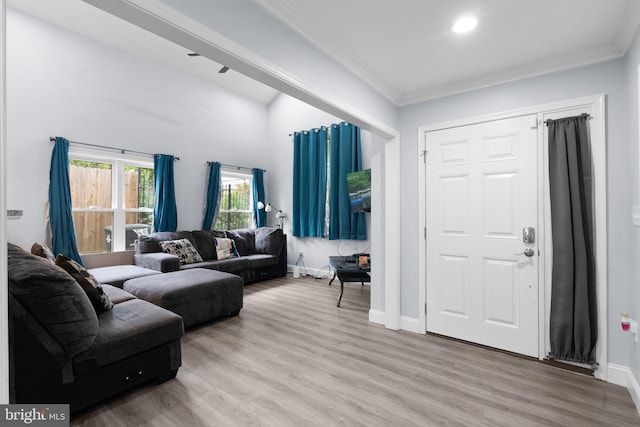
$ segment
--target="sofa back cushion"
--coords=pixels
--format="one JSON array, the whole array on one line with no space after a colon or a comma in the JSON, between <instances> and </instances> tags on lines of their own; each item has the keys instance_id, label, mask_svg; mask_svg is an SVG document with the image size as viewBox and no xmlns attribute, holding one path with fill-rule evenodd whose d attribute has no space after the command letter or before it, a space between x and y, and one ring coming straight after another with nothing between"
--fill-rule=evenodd
<instances>
[{"instance_id":1,"label":"sofa back cushion","mask_svg":"<svg viewBox=\"0 0 640 427\"><path fill-rule=\"evenodd\" d=\"M159 242L164 241L177 240L187 238L198 251L197 244L191 232L187 231L179 231L175 232L156 232L145 235L138 236L138 242L136 246L136 251L141 254L145 253L164 252Z\"/></svg>"},{"instance_id":2,"label":"sofa back cushion","mask_svg":"<svg viewBox=\"0 0 640 427\"><path fill-rule=\"evenodd\" d=\"M275 256L279 255L284 245L285 239L283 231L278 228L261 227L255 230L255 249L256 253L265 254L269 254Z\"/></svg>"},{"instance_id":3,"label":"sofa back cushion","mask_svg":"<svg viewBox=\"0 0 640 427\"><path fill-rule=\"evenodd\" d=\"M210 230L193 230L192 234L196 243L199 253L205 262L206 261L217 260L216 251L214 231ZM221 235L217 237L225 237L224 232L219 232Z\"/></svg>"},{"instance_id":4,"label":"sofa back cushion","mask_svg":"<svg viewBox=\"0 0 640 427\"><path fill-rule=\"evenodd\" d=\"M240 256L244 256L251 255L256 253L255 248L255 229L238 229L234 230L226 230L226 237L231 239L234 241L236 249Z\"/></svg>"},{"instance_id":5,"label":"sofa back cushion","mask_svg":"<svg viewBox=\"0 0 640 427\"><path fill-rule=\"evenodd\" d=\"M60 346L70 358L91 347L98 333L98 320L97 315L86 294L73 278L62 269L43 258L35 256L12 244L8 244L8 266L9 292L52 337Z\"/></svg>"}]
</instances>

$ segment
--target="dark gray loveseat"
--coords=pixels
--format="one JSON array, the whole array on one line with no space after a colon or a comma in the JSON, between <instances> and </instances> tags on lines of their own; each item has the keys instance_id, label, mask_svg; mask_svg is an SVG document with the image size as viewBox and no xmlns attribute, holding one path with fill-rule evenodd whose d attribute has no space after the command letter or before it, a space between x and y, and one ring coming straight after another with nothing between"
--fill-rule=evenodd
<instances>
[{"instance_id":1,"label":"dark gray loveseat","mask_svg":"<svg viewBox=\"0 0 640 427\"><path fill-rule=\"evenodd\" d=\"M206 268L239 275L247 283L279 277L286 275L287 265L286 235L279 229L262 227L257 229L219 230L204 230L169 232L157 232L140 236L136 242L135 248L134 263L139 266L163 272L169 272L194 268ZM160 242L181 239L188 239L200 255L204 261L187 264L181 264L177 256L163 252ZM216 238L227 238L232 239L240 256L235 258L219 260L216 254Z\"/></svg>"},{"instance_id":2,"label":"dark gray loveseat","mask_svg":"<svg viewBox=\"0 0 640 427\"><path fill-rule=\"evenodd\" d=\"M137 298L121 289L108 285L101 286L113 303L113 308L97 314L88 296L72 276L46 259L33 255L14 245L9 244L8 253L10 359L10 403L69 403L74 412L148 381L160 382L175 377L181 362L180 340L184 333L182 318L167 310Z\"/></svg>"}]
</instances>

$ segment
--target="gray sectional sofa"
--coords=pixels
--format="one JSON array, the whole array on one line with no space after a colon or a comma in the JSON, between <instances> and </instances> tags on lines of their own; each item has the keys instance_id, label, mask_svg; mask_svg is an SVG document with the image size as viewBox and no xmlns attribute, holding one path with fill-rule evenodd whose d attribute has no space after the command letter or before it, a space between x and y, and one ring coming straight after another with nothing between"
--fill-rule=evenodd
<instances>
[{"instance_id":1,"label":"gray sectional sofa","mask_svg":"<svg viewBox=\"0 0 640 427\"><path fill-rule=\"evenodd\" d=\"M10 243L8 249L10 364L10 402L15 403L70 403L73 413L128 389L150 381L161 382L175 377L181 362L181 338L184 334L183 319L175 313L138 298L119 288L108 285L101 285L102 292L109 297L112 308L98 311L81 285L70 274L47 259L33 255Z\"/></svg>"},{"instance_id":2,"label":"gray sectional sofa","mask_svg":"<svg viewBox=\"0 0 640 427\"><path fill-rule=\"evenodd\" d=\"M112 266L71 272L55 265L46 253L32 254L10 243L8 250L10 353L10 399L12 403L70 403L73 413L134 387L150 381L159 382L174 378L181 363L180 341L186 328L224 316L238 315L243 305L243 287L245 283L287 275L286 237L280 229L259 228L224 231L205 231L152 233L139 238L134 256L135 265ZM202 261L185 263L183 258L162 251L163 242L187 239ZM228 259L217 259L216 239L226 243L234 254ZM101 295L96 302L94 293L98 288ZM93 281L88 285L83 281L88 277Z\"/></svg>"},{"instance_id":3,"label":"gray sectional sofa","mask_svg":"<svg viewBox=\"0 0 640 427\"><path fill-rule=\"evenodd\" d=\"M241 277L245 284L256 281L269 279L286 275L287 269L287 254L286 235L279 229L262 227L255 229L221 230L204 230L169 232L157 232L140 236L137 241L135 247L134 263L139 266L164 273L195 268L205 268L235 274ZM202 258L202 262L182 263L177 256L163 252L161 242L173 241L187 238ZM227 238L233 240L239 256L227 259L217 259L216 242L217 238Z\"/></svg>"}]
</instances>

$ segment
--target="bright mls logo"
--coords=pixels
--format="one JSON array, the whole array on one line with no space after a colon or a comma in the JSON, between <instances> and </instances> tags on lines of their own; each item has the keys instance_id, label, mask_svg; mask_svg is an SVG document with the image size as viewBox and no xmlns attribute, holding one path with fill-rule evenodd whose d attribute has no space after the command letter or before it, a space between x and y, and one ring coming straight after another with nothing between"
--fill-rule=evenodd
<instances>
[{"instance_id":1,"label":"bright mls logo","mask_svg":"<svg viewBox=\"0 0 640 427\"><path fill-rule=\"evenodd\" d=\"M0 426L43 426L68 427L70 418L69 411L69 405L65 404L45 405L32 405L10 404L8 405L0 405Z\"/></svg>"}]
</instances>

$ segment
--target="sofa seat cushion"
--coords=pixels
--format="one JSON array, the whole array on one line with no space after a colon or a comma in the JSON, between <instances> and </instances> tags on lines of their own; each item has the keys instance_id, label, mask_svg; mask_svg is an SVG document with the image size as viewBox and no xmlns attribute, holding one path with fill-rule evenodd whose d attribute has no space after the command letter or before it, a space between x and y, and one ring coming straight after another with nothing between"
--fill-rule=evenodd
<instances>
[{"instance_id":1,"label":"sofa seat cushion","mask_svg":"<svg viewBox=\"0 0 640 427\"><path fill-rule=\"evenodd\" d=\"M176 314L143 300L135 298L114 305L113 309L102 313L98 315L99 331L93 345L87 350L79 354L73 359L74 369L80 372L107 365L177 339L183 336L184 332L182 318Z\"/></svg>"},{"instance_id":2,"label":"sofa seat cushion","mask_svg":"<svg viewBox=\"0 0 640 427\"><path fill-rule=\"evenodd\" d=\"M220 270L218 261L202 261L204 262L182 265L180 268L181 270L185 270L197 268L204 268L212 270Z\"/></svg>"},{"instance_id":3,"label":"sofa seat cushion","mask_svg":"<svg viewBox=\"0 0 640 427\"><path fill-rule=\"evenodd\" d=\"M256 254L242 257L249 261L250 267L255 269L256 268L267 267L278 263L278 259L276 256L265 254Z\"/></svg>"},{"instance_id":4,"label":"sofa seat cushion","mask_svg":"<svg viewBox=\"0 0 640 427\"><path fill-rule=\"evenodd\" d=\"M121 288L124 282L132 278L142 277L155 274L160 274L160 271L150 269L134 265L118 265L112 266L93 268L88 270L101 284L109 284Z\"/></svg>"},{"instance_id":5,"label":"sofa seat cushion","mask_svg":"<svg viewBox=\"0 0 640 427\"><path fill-rule=\"evenodd\" d=\"M197 268L203 268L233 273L248 269L250 268L250 263L247 257L240 257L238 258L232 258L224 260L209 261L205 261L201 263L187 264L181 266L180 269L182 271Z\"/></svg>"},{"instance_id":6,"label":"sofa seat cushion","mask_svg":"<svg viewBox=\"0 0 640 427\"><path fill-rule=\"evenodd\" d=\"M177 272L166 273L159 276L152 276L129 280L124 285L124 289L140 298L172 311L182 316L185 328L226 315L239 312L243 303L243 281L239 276L209 269L196 268Z\"/></svg>"},{"instance_id":7,"label":"sofa seat cushion","mask_svg":"<svg viewBox=\"0 0 640 427\"><path fill-rule=\"evenodd\" d=\"M228 272L232 273L242 271L250 268L249 260L245 257L238 258L233 258L222 260L215 261L216 269L224 272Z\"/></svg>"},{"instance_id":8,"label":"sofa seat cushion","mask_svg":"<svg viewBox=\"0 0 640 427\"><path fill-rule=\"evenodd\" d=\"M118 287L107 284L102 285L104 291L110 298L114 305L126 301L137 298L135 296L125 291Z\"/></svg>"}]
</instances>

